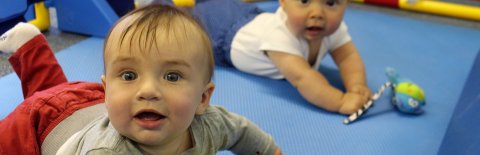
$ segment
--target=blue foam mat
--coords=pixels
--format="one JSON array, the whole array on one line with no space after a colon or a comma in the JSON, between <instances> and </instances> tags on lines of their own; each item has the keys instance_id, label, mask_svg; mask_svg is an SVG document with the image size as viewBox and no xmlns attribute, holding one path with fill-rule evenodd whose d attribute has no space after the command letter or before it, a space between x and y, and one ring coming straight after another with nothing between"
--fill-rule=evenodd
<instances>
[{"instance_id":1,"label":"blue foam mat","mask_svg":"<svg viewBox=\"0 0 480 155\"><path fill-rule=\"evenodd\" d=\"M443 155L456 154L480 154L480 113L477 112L480 108L480 52L479 51L476 58L467 80L463 89L463 91L457 104L439 151L439 154Z\"/></svg>"},{"instance_id":2,"label":"blue foam mat","mask_svg":"<svg viewBox=\"0 0 480 155\"><path fill-rule=\"evenodd\" d=\"M351 34L366 64L369 84L374 91L387 80L384 71L385 67L392 66L403 76L410 78L424 88L427 102L426 113L419 116L413 116L402 114L394 110L386 96L380 98L374 107L359 121L347 126L341 123L345 116L324 111L307 103L293 87L283 80L273 80L240 72L232 68L217 67L214 79L216 89L212 98L212 103L222 105L231 111L242 114L255 122L262 128L271 133L285 154L429 154L437 153L456 104L477 52L480 47L480 31L420 21L372 12L350 9L346 14L345 20L349 26ZM100 82L99 78L103 71L102 58L102 39L90 38L62 51L56 55L65 71L69 80L82 80ZM22 99L20 83L15 75L11 74L0 79L0 95L0 118L5 117ZM339 76L331 58L327 57L323 64L322 70L335 85L339 85L337 80L332 80Z\"/></svg>"}]
</instances>

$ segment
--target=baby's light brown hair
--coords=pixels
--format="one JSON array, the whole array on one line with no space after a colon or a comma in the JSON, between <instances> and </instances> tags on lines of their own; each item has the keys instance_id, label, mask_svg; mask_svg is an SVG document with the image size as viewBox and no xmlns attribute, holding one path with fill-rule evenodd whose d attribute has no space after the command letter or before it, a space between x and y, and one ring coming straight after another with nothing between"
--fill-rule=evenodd
<instances>
[{"instance_id":1,"label":"baby's light brown hair","mask_svg":"<svg viewBox=\"0 0 480 155\"><path fill-rule=\"evenodd\" d=\"M206 83L210 82L213 75L214 67L213 51L212 50L211 42L208 35L199 22L188 13L172 6L162 5L156 4L137 9L130 12L118 20L114 25L105 39L104 48L104 70L106 70L105 58L109 56L106 50L112 46L111 43L115 41L120 45L129 44L130 47L135 44L140 48L140 51L129 49L130 54L144 54L149 52L153 49L157 50L163 48L158 45L167 45L175 46L181 49L186 44L194 44L198 46L197 50L205 53L207 73L206 74ZM117 30L117 24L124 22L129 22L127 27ZM111 37L112 31L121 31L120 37ZM200 37L201 42L192 42L196 39L191 39Z\"/></svg>"}]
</instances>

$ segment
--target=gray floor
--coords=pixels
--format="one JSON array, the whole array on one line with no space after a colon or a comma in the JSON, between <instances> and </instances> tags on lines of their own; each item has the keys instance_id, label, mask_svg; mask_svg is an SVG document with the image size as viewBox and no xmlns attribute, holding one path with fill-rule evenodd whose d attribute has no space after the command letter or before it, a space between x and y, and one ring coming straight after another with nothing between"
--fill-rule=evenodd
<instances>
[{"instance_id":1,"label":"gray floor","mask_svg":"<svg viewBox=\"0 0 480 155\"><path fill-rule=\"evenodd\" d=\"M367 5L363 4L351 3L350 7L354 9L365 10L384 13L396 16L404 16L415 19L434 22L438 23L451 25L479 30L480 32L480 22L453 18L434 15L422 13L418 13L414 12L397 9ZM44 33L48 41L54 52L59 51L89 37L87 36L72 33L60 32L57 28L53 27L48 31ZM0 54L0 77L4 76L12 72L11 67L7 60L10 55L8 54ZM480 6L480 1L468 0L443 0L446 1L471 5ZM55 17L55 12L53 9L50 17ZM55 18L50 18L52 19L52 25L56 24Z\"/></svg>"}]
</instances>

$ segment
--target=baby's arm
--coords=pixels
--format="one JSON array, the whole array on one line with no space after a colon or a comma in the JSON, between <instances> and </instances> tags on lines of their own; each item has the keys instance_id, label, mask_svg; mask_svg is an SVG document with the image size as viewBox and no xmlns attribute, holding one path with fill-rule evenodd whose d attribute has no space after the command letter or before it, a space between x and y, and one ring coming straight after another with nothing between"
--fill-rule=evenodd
<instances>
[{"instance_id":1,"label":"baby's arm","mask_svg":"<svg viewBox=\"0 0 480 155\"><path fill-rule=\"evenodd\" d=\"M363 100L368 100L371 96L372 92L368 87L366 80L365 67L363 62L360 56L358 51L352 41L350 41L339 47L332 52L332 56L339 69L341 74L342 80L347 90L347 93L355 93L361 95Z\"/></svg>"},{"instance_id":2,"label":"baby's arm","mask_svg":"<svg viewBox=\"0 0 480 155\"><path fill-rule=\"evenodd\" d=\"M268 51L267 53L269 57L279 70L285 77L301 94L306 100L315 105L329 111L342 113L343 114L350 114L356 111L365 103L366 103L371 93L366 84L363 64L358 53L352 43L350 42L338 48L334 52L334 58L340 69L343 80L347 88L347 93L344 93L331 85L321 73L311 67L306 60L298 56L282 52L272 51Z\"/></svg>"},{"instance_id":3,"label":"baby's arm","mask_svg":"<svg viewBox=\"0 0 480 155\"><path fill-rule=\"evenodd\" d=\"M306 100L315 105L329 111L335 112L339 112L340 109L344 101L344 96L343 92L332 86L328 82L324 76L319 72L311 67L306 60L298 56L290 54L283 52L272 51L268 51L267 54L268 56L279 70L285 77L300 93Z\"/></svg>"},{"instance_id":4,"label":"baby's arm","mask_svg":"<svg viewBox=\"0 0 480 155\"><path fill-rule=\"evenodd\" d=\"M280 155L281 153L280 149L275 143L272 137L254 124L254 123L242 116L238 115L234 113L228 112L224 109L220 107L214 107L221 115L224 125L221 132L226 132L225 135L227 135L226 140L226 144L223 144L223 149L227 149L231 151L236 154L246 154L269 155Z\"/></svg>"}]
</instances>

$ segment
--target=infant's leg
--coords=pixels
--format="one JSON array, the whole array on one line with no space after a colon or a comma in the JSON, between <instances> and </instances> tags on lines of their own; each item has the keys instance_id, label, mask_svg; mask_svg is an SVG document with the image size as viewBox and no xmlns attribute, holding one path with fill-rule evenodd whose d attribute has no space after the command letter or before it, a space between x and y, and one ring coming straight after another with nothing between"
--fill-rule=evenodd
<instances>
[{"instance_id":1,"label":"infant's leg","mask_svg":"<svg viewBox=\"0 0 480 155\"><path fill-rule=\"evenodd\" d=\"M6 117L0 121L0 136L2 139L0 142L0 154L19 154L40 155L42 143L53 129L61 122L78 110L104 102L104 91L102 85L98 83L76 82L68 83L66 78L47 43L45 38L34 26L27 24L19 24L5 34L0 39L0 51L7 52L15 52L9 59L15 71L21 80L25 100L17 106L15 110Z\"/></svg>"},{"instance_id":2,"label":"infant's leg","mask_svg":"<svg viewBox=\"0 0 480 155\"><path fill-rule=\"evenodd\" d=\"M45 38L36 27L30 24L20 23L0 37L0 50L6 52L14 52L9 60L14 70L21 80L24 97L25 99L38 91L44 90L62 83L67 82L67 80L63 72Z\"/></svg>"}]
</instances>

